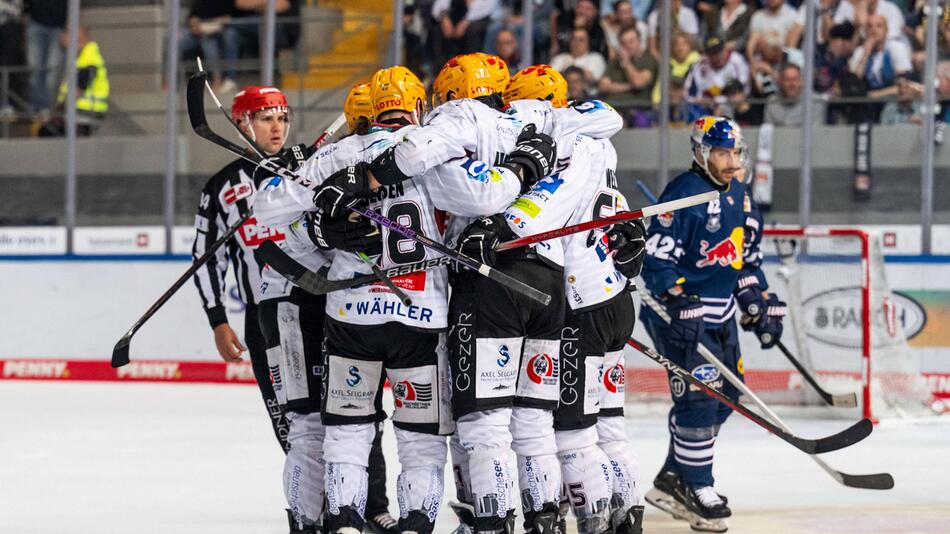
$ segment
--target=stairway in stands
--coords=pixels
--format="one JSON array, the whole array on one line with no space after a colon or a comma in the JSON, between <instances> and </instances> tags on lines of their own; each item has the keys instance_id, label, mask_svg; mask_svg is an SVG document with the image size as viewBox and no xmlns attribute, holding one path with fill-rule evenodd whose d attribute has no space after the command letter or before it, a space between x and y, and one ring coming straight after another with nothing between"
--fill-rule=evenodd
<instances>
[{"instance_id":1,"label":"stairway in stands","mask_svg":"<svg viewBox=\"0 0 950 534\"><path fill-rule=\"evenodd\" d=\"M318 4L321 8L337 9L342 12L342 24L334 31L331 50L309 53L307 70L303 72L286 72L283 77L284 88L291 90L302 85L307 89L329 89L357 82L384 62L392 26L392 0L320 0Z\"/></svg>"}]
</instances>

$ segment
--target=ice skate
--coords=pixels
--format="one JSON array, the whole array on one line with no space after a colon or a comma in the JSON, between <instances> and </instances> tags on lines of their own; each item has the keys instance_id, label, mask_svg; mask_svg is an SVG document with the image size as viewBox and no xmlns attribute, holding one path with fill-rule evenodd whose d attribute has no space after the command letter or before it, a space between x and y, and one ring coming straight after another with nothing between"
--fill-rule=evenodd
<instances>
[{"instance_id":1,"label":"ice skate","mask_svg":"<svg viewBox=\"0 0 950 534\"><path fill-rule=\"evenodd\" d=\"M731 516L731 511L726 503L711 485L687 491L685 505L688 515L687 519L692 529L696 531L707 532L727 532L728 524L724 519Z\"/></svg>"}]
</instances>

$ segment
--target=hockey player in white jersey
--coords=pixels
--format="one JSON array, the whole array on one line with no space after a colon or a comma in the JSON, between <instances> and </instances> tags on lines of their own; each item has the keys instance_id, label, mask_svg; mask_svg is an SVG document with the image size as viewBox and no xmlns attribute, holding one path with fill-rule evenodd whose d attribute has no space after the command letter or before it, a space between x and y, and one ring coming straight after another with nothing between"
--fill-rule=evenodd
<instances>
[{"instance_id":1,"label":"hockey player in white jersey","mask_svg":"<svg viewBox=\"0 0 950 534\"><path fill-rule=\"evenodd\" d=\"M637 220L562 238L565 291L569 307L561 339L560 396L554 426L567 501L572 506L580 534L618 533L623 534L641 533L643 507L638 504L638 461L625 434L623 422L624 383L623 348L634 327L635 314L628 280L638 275L643 260L644 228ZM534 234L546 227L575 224L627 210L626 200L617 188L615 171L617 156L611 142L577 135L558 138L558 165L553 175L539 182L506 211L506 219L518 236ZM567 83L557 71L543 64L524 69L513 77L504 94L505 103L530 98L550 101L554 106L567 106ZM602 105L596 101L577 105L584 109Z\"/></svg>"}]
</instances>

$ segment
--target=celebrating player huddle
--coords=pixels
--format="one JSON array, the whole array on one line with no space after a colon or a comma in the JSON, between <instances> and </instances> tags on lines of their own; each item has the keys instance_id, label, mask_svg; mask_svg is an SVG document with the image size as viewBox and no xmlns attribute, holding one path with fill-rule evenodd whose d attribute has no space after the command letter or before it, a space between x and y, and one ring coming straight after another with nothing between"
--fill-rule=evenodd
<instances>
[{"instance_id":1,"label":"celebrating player huddle","mask_svg":"<svg viewBox=\"0 0 950 534\"><path fill-rule=\"evenodd\" d=\"M366 526L381 532L432 533L444 498L444 470L451 450L459 533L515 533L516 501L520 500L524 532L564 534L569 509L580 533L642 533L640 465L624 426L624 348L634 328L633 280L642 273L649 294L672 318L668 324L646 305L640 313L658 350L689 371L702 365L695 353L700 341L741 376L734 312L737 304L765 346L779 340L784 305L771 295L759 265L760 219L743 185L745 147L738 126L724 118L706 117L693 126L694 167L666 187L661 202L716 190L716 200L659 216L648 231L637 217L535 243L530 236L628 212L628 205L616 182L617 153L608 139L622 127L622 118L603 101L568 102L565 78L548 65L534 65L510 77L506 63L493 55L469 54L450 59L436 76L430 99L421 80L404 66L385 67L349 92L344 109L351 135L329 145L283 148L290 117L286 102L276 88L248 88L235 99L232 116L273 160L302 178L293 181L237 161L209 182L197 223L196 255L238 216L253 208L254 220L290 259L333 282L374 274L378 280L317 296L301 289L271 265L253 263L254 242L237 242L228 250L260 325L250 354L263 394L286 418L287 428L274 427L287 444L284 480L292 533L360 533ZM670 454L646 499L701 530L724 531L729 508L712 487L712 447L729 410L671 374ZM388 517L379 443L383 386L388 379L394 400L392 415L400 472L397 482L398 522ZM225 264L225 253L196 278L222 355L231 357L242 348L227 324L220 302ZM418 264L444 256L452 259L388 278L381 270ZM703 379L735 399L739 393L712 375Z\"/></svg>"}]
</instances>

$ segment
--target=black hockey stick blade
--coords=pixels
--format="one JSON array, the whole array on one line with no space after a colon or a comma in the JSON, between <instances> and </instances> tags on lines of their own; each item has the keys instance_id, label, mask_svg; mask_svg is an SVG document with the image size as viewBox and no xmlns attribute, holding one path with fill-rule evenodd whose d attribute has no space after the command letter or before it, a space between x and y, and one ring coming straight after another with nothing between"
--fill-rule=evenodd
<instances>
[{"instance_id":1,"label":"black hockey stick blade","mask_svg":"<svg viewBox=\"0 0 950 534\"><path fill-rule=\"evenodd\" d=\"M709 386L669 359L630 337L627 343L681 379L698 388L708 395L716 399L770 432L802 451L809 454L817 454L834 451L849 446L862 440L873 432L873 426L867 418L856 423L847 429L831 436L815 439L802 438L785 431L751 410L740 402L733 400L718 390Z\"/></svg>"},{"instance_id":2,"label":"black hockey stick blade","mask_svg":"<svg viewBox=\"0 0 950 534\"><path fill-rule=\"evenodd\" d=\"M207 121L204 103L204 91L208 75L206 71L199 71L190 77L187 83L186 96L186 101L189 118L192 127L196 134L203 138L228 149L233 152L244 152L244 148L212 131Z\"/></svg>"},{"instance_id":3,"label":"black hockey stick blade","mask_svg":"<svg viewBox=\"0 0 950 534\"><path fill-rule=\"evenodd\" d=\"M781 341L777 341L776 345L779 349L799 372L802 376L818 394L826 404L836 407L850 408L854 408L858 405L856 393L852 392L844 394L832 394L823 389L817 382L813 376L797 359Z\"/></svg>"},{"instance_id":4,"label":"black hockey stick blade","mask_svg":"<svg viewBox=\"0 0 950 534\"><path fill-rule=\"evenodd\" d=\"M895 484L894 480L891 474L887 473L882 473L859 475L854 475L841 472L836 472L840 477L835 477L842 484L848 487L861 489L882 490L888 490L893 488Z\"/></svg>"},{"instance_id":5,"label":"black hockey stick blade","mask_svg":"<svg viewBox=\"0 0 950 534\"><path fill-rule=\"evenodd\" d=\"M113 349L111 360L111 367L116 368L121 367L130 363L129 355L131 338L137 328L134 326L129 331L118 340Z\"/></svg>"}]
</instances>

